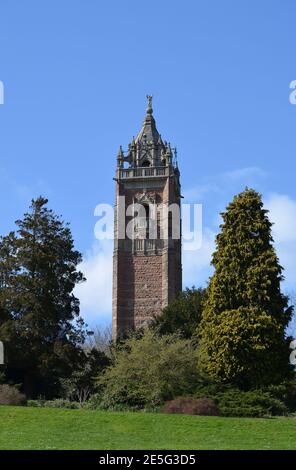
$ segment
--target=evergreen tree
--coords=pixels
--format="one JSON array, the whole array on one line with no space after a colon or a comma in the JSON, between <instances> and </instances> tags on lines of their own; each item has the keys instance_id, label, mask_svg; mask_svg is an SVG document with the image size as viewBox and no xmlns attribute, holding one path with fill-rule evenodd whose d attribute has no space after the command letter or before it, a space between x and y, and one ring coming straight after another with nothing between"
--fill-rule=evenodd
<instances>
[{"instance_id":1,"label":"evergreen tree","mask_svg":"<svg viewBox=\"0 0 296 470\"><path fill-rule=\"evenodd\" d=\"M158 334L163 335L178 333L180 337L190 339L196 332L196 330L201 320L202 312L202 306L205 296L205 289L200 288L196 289L194 287L191 289L187 288L186 290L178 294L167 307L164 308L161 314L155 318L151 325L151 326Z\"/></svg>"},{"instance_id":2,"label":"evergreen tree","mask_svg":"<svg viewBox=\"0 0 296 470\"><path fill-rule=\"evenodd\" d=\"M247 189L235 197L222 215L223 221L221 231L216 240L217 247L212 259L215 272L210 281L202 320L199 331L200 339L200 360L206 372L215 379L233 383L244 388L255 387L271 383L277 383L289 374L289 354L288 343L285 337L285 331L292 314L292 307L288 307L288 298L281 293L280 283L283 278L282 269L276 255L271 234L271 224L259 193L251 189Z\"/></svg>"},{"instance_id":3,"label":"evergreen tree","mask_svg":"<svg viewBox=\"0 0 296 470\"><path fill-rule=\"evenodd\" d=\"M29 213L25 214L23 220L16 221L18 228L17 233L12 232L7 236L0 238L0 339L4 342L8 361L8 371L15 376L16 380L22 380L26 392L30 397L40 393L48 395L54 394L59 382L59 378L71 373L73 368L83 353L78 346L84 339L84 330L83 321L79 315L79 301L72 292L76 284L84 280L82 273L77 270L77 266L81 261L81 255L74 248L71 232L68 225L46 207L47 200L41 197L32 201Z\"/></svg>"}]
</instances>

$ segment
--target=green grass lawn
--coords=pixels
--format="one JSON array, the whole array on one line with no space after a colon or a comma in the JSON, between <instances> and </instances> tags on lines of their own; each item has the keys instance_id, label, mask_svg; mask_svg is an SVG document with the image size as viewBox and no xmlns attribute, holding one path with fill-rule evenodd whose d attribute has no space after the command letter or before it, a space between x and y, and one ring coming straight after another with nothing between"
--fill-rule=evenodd
<instances>
[{"instance_id":1,"label":"green grass lawn","mask_svg":"<svg viewBox=\"0 0 296 470\"><path fill-rule=\"evenodd\" d=\"M17 407L10 407L0 406L0 449L119 449L212 449L296 449L296 420L291 418L258 419L206 417L144 413L104 412L96 411Z\"/></svg>"}]
</instances>

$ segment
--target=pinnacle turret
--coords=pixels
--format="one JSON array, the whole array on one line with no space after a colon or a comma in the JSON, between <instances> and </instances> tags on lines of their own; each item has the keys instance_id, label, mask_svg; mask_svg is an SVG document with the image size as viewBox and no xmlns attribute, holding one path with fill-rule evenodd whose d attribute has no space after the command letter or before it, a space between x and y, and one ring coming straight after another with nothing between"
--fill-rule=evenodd
<instances>
[{"instance_id":1,"label":"pinnacle turret","mask_svg":"<svg viewBox=\"0 0 296 470\"><path fill-rule=\"evenodd\" d=\"M130 168L136 167L149 166L157 167L171 165L173 164L173 152L169 142L163 141L157 129L155 120L153 115L152 100L153 99L152 95L146 95L148 101L145 116L141 129L136 138L134 137L128 147L125 157L121 147L120 148L117 159L117 167L123 167L124 162L128 163Z\"/></svg>"}]
</instances>

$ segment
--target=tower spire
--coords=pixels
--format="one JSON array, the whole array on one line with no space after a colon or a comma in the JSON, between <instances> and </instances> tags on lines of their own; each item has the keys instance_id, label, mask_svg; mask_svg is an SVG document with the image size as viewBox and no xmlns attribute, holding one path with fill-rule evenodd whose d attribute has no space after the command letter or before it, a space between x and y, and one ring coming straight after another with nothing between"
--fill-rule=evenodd
<instances>
[{"instance_id":1,"label":"tower spire","mask_svg":"<svg viewBox=\"0 0 296 470\"><path fill-rule=\"evenodd\" d=\"M147 105L146 114L142 127L136 139L136 143L139 142L141 143L145 141L146 142L150 142L157 143L159 139L159 134L157 130L155 120L153 116L153 112L152 103L153 96L151 95L146 95L147 101L148 101Z\"/></svg>"}]
</instances>

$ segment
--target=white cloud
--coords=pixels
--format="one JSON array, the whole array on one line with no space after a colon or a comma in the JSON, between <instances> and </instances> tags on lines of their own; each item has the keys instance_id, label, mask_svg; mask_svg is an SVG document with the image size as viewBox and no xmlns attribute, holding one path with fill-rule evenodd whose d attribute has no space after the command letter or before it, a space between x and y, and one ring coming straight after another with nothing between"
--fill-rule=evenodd
<instances>
[{"instance_id":1,"label":"white cloud","mask_svg":"<svg viewBox=\"0 0 296 470\"><path fill-rule=\"evenodd\" d=\"M273 232L275 239L278 243L292 241L296 241L296 201L292 200L289 196L285 195L277 194L272 194L266 201L266 206L270 212L270 219L274 224L273 228Z\"/></svg>"},{"instance_id":2,"label":"white cloud","mask_svg":"<svg viewBox=\"0 0 296 470\"><path fill-rule=\"evenodd\" d=\"M41 194L45 194L47 195L52 193L47 183L43 179L39 179L32 184L31 186L18 181L3 168L0 167L0 179L1 185L8 185L9 187L22 201L27 200L30 202L32 199L37 197Z\"/></svg>"},{"instance_id":3,"label":"white cloud","mask_svg":"<svg viewBox=\"0 0 296 470\"><path fill-rule=\"evenodd\" d=\"M200 185L195 187L190 188L183 191L182 192L182 196L184 197L184 201L190 203L194 201L198 201L202 200L207 193L211 193L219 191L218 185L209 183L209 184Z\"/></svg>"},{"instance_id":4,"label":"white cloud","mask_svg":"<svg viewBox=\"0 0 296 470\"><path fill-rule=\"evenodd\" d=\"M279 194L272 194L265 200L265 205L269 212L269 218L274 224L272 230L276 250L281 264L284 268L284 273L286 281L284 286L288 289L295 288L296 278L296 202L287 195Z\"/></svg>"},{"instance_id":5,"label":"white cloud","mask_svg":"<svg viewBox=\"0 0 296 470\"><path fill-rule=\"evenodd\" d=\"M259 178L265 177L267 173L259 167L252 166L250 167L240 168L230 171L214 175L212 175L206 183L202 184L183 190L182 193L185 202L190 203L196 201L200 201L210 193L214 193L222 195L225 195L225 189L229 189L230 186L233 189L238 186L241 190L243 186L253 186Z\"/></svg>"},{"instance_id":6,"label":"white cloud","mask_svg":"<svg viewBox=\"0 0 296 470\"><path fill-rule=\"evenodd\" d=\"M291 198L288 195L272 193L266 200L265 205L269 212L269 219L274 223L272 231L276 250L281 264L284 268L285 281L283 285L284 289L290 297L292 293L291 301L295 304L296 265L296 201ZM296 338L296 317L295 313L287 331L288 334Z\"/></svg>"},{"instance_id":7,"label":"white cloud","mask_svg":"<svg viewBox=\"0 0 296 470\"><path fill-rule=\"evenodd\" d=\"M92 248L86 255L79 268L84 274L87 280L83 283L77 286L75 290L75 295L80 299L81 313L86 322L94 325L99 324L107 320L111 321L112 299L112 262L113 240L95 241Z\"/></svg>"},{"instance_id":8,"label":"white cloud","mask_svg":"<svg viewBox=\"0 0 296 470\"><path fill-rule=\"evenodd\" d=\"M193 285L197 287L205 284L209 277L212 272L212 269L210 265L212 254L215 248L215 232L208 228L205 228L203 231L201 248L194 251L183 251L183 287L189 287Z\"/></svg>"},{"instance_id":9,"label":"white cloud","mask_svg":"<svg viewBox=\"0 0 296 470\"><path fill-rule=\"evenodd\" d=\"M227 179L234 180L250 180L250 178L259 177L264 177L266 174L266 172L260 168L255 166L251 166L253 167L249 167L241 168L227 172L225 172L223 176Z\"/></svg>"}]
</instances>

